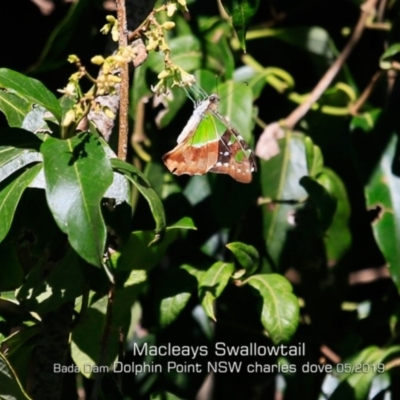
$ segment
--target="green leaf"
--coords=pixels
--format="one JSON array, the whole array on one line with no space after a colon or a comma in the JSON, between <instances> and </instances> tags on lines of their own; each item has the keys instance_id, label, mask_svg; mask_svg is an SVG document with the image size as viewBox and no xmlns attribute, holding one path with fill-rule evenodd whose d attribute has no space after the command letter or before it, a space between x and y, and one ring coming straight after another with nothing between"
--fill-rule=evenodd
<instances>
[{"instance_id":1,"label":"green leaf","mask_svg":"<svg viewBox=\"0 0 400 400\"><path fill-rule=\"evenodd\" d=\"M206 313L211 319L216 320L213 307L215 299L219 297L225 288L233 274L235 269L233 263L227 263L219 261L212 265L202 277L199 283L199 296L201 300L201 303Z\"/></svg>"},{"instance_id":2,"label":"green leaf","mask_svg":"<svg viewBox=\"0 0 400 400\"><path fill-rule=\"evenodd\" d=\"M102 339L104 334L104 330L107 322L107 313L108 295L94 301L84 312L78 322L73 328L71 340L71 355L75 363L79 368L80 372L89 379L93 374L92 366L98 365L99 359L101 352L101 345L104 344ZM110 324L107 328L107 352L104 360L102 360L104 366L108 366L116 359L118 352L118 344L119 330L117 326Z\"/></svg>"},{"instance_id":3,"label":"green leaf","mask_svg":"<svg viewBox=\"0 0 400 400\"><path fill-rule=\"evenodd\" d=\"M61 108L57 99L41 82L35 79L31 78L19 73L5 68L0 68L0 86L16 94L25 100L34 104L38 104L42 106L52 113L59 122L61 118Z\"/></svg>"},{"instance_id":4,"label":"green leaf","mask_svg":"<svg viewBox=\"0 0 400 400\"><path fill-rule=\"evenodd\" d=\"M307 164L308 172L311 177L315 177L322 171L324 163L323 156L321 151L319 147L314 144L310 137L306 136L304 138L305 152Z\"/></svg>"},{"instance_id":5,"label":"green leaf","mask_svg":"<svg viewBox=\"0 0 400 400\"><path fill-rule=\"evenodd\" d=\"M29 111L31 107L31 103L24 99L12 93L0 90L0 109L4 114L10 127L21 127L24 119L26 115Z\"/></svg>"},{"instance_id":6,"label":"green leaf","mask_svg":"<svg viewBox=\"0 0 400 400\"><path fill-rule=\"evenodd\" d=\"M204 34L205 39L205 66L206 70L213 71L225 77L225 79L232 79L235 66L235 62L232 51L227 39L231 34L231 27L226 23L228 22L220 19L215 19L214 23L211 23ZM213 74L214 78L214 87L215 83L215 74Z\"/></svg>"},{"instance_id":7,"label":"green leaf","mask_svg":"<svg viewBox=\"0 0 400 400\"><path fill-rule=\"evenodd\" d=\"M142 231L132 232L126 244L121 248L120 252L117 252L112 255L112 260L117 269L121 271L131 270L135 270L144 272L149 270L157 264L163 258L168 247L176 238L180 229L194 229L193 224L186 218L167 228L161 240L151 245L150 244L154 242L154 234L150 231Z\"/></svg>"},{"instance_id":8,"label":"green leaf","mask_svg":"<svg viewBox=\"0 0 400 400\"><path fill-rule=\"evenodd\" d=\"M350 203L347 195L346 188L338 175L331 170L325 167L322 172L318 175L316 179L327 191L330 195L335 197L337 204L336 210L329 228L324 236L324 241L329 265L332 266L336 264L346 253L349 250L352 240L349 222L351 212Z\"/></svg>"},{"instance_id":9,"label":"green leaf","mask_svg":"<svg viewBox=\"0 0 400 400\"><path fill-rule=\"evenodd\" d=\"M175 117L187 99L186 93L180 88L172 88L167 96L159 96L156 101L159 102L163 105L163 109L159 112L156 118L156 123L158 127L163 128L167 126Z\"/></svg>"},{"instance_id":10,"label":"green leaf","mask_svg":"<svg viewBox=\"0 0 400 400\"><path fill-rule=\"evenodd\" d=\"M235 242L225 245L233 254L241 266L245 269L247 274L251 274L258 268L259 260L259 254L257 250L253 246L244 244L240 242Z\"/></svg>"},{"instance_id":11,"label":"green leaf","mask_svg":"<svg viewBox=\"0 0 400 400\"><path fill-rule=\"evenodd\" d=\"M154 219L156 223L155 234L156 232L156 239L162 235L165 229L166 225L165 215L163 205L159 197L152 187L143 173L134 166L118 159L111 159L111 163L114 169L119 171L126 176L126 177L139 191L143 195L150 207Z\"/></svg>"},{"instance_id":12,"label":"green leaf","mask_svg":"<svg viewBox=\"0 0 400 400\"><path fill-rule=\"evenodd\" d=\"M79 264L79 259L76 253L70 249L62 260L43 278L43 265L39 263L37 266L30 271L22 287L18 290L17 299L27 310L36 312L42 315L56 309L67 302L74 300L82 294L85 286L83 273Z\"/></svg>"},{"instance_id":13,"label":"green leaf","mask_svg":"<svg viewBox=\"0 0 400 400\"><path fill-rule=\"evenodd\" d=\"M107 157L99 140L94 136L88 133L82 133L77 136L67 140L48 138L41 147L44 160L44 171L46 182L46 195L49 206L57 224L62 231L67 234L71 245L81 257L91 264L101 267L106 237L106 227L101 213L100 202L113 179L113 174L110 161Z\"/></svg>"},{"instance_id":14,"label":"green leaf","mask_svg":"<svg viewBox=\"0 0 400 400\"><path fill-rule=\"evenodd\" d=\"M28 149L5 146L0 146L0 182L7 178L15 172L33 163L42 161L42 155L36 151L32 151Z\"/></svg>"},{"instance_id":15,"label":"green leaf","mask_svg":"<svg viewBox=\"0 0 400 400\"><path fill-rule=\"evenodd\" d=\"M300 178L300 185L305 188L305 189L309 195L309 199L310 199L317 210L319 222L320 222L322 231L326 231L330 226L332 222L337 206L337 201L335 197L331 196L329 192L320 183L313 179L307 176Z\"/></svg>"},{"instance_id":16,"label":"green leaf","mask_svg":"<svg viewBox=\"0 0 400 400\"><path fill-rule=\"evenodd\" d=\"M178 397L172 393L164 391L162 392L151 393L150 400L183 400L183 398L182 397Z\"/></svg>"},{"instance_id":17,"label":"green leaf","mask_svg":"<svg viewBox=\"0 0 400 400\"><path fill-rule=\"evenodd\" d=\"M59 133L58 124L55 128L54 123L56 122L54 118L49 118L47 110L41 106L36 106L27 113L22 124L22 128L27 130L31 132L47 132L51 131L53 136ZM53 125L50 124L53 123Z\"/></svg>"},{"instance_id":18,"label":"green leaf","mask_svg":"<svg viewBox=\"0 0 400 400\"><path fill-rule=\"evenodd\" d=\"M294 215L301 205L296 203L306 198L306 193L302 187L298 183L302 176L308 175L308 167L305 155L305 149L304 136L287 132L284 138L278 141L280 153L267 161L261 161L260 175L261 186L263 198L269 201L263 206L264 234L268 252L273 262L278 266L280 257L287 235L294 227L289 216Z\"/></svg>"},{"instance_id":19,"label":"green leaf","mask_svg":"<svg viewBox=\"0 0 400 400\"><path fill-rule=\"evenodd\" d=\"M376 346L369 346L354 356L345 360L337 366L336 371L341 382L330 397L328 399L336 400L343 399L345 394L349 393L349 386L352 393L352 398L359 400L363 400L367 398L371 387L372 381L378 373L384 372L385 368L384 361L393 354L399 354L400 346L394 346L384 350L379 348Z\"/></svg>"},{"instance_id":20,"label":"green leaf","mask_svg":"<svg viewBox=\"0 0 400 400\"><path fill-rule=\"evenodd\" d=\"M201 45L199 39L192 35L183 35L185 36L176 37L170 40L168 44L171 50L171 60L185 70L185 71L190 72L201 68L202 55L201 50ZM164 67L163 55L159 52L155 53L150 53L146 63L148 67L158 74Z\"/></svg>"},{"instance_id":21,"label":"green leaf","mask_svg":"<svg viewBox=\"0 0 400 400\"><path fill-rule=\"evenodd\" d=\"M116 289L114 293L113 303L109 303L109 295L98 298L98 295L92 293L89 307L81 307L82 313L74 327L72 332L71 351L71 356L83 375L88 378L95 376L96 373L93 368L99 365L100 360L104 366L111 366L117 359L120 341L120 336L121 332L127 332L130 324L131 316L131 310L139 295L143 288L143 281L139 282L132 273L126 280L123 286ZM104 334L107 334L107 342L104 341Z\"/></svg>"},{"instance_id":22,"label":"green leaf","mask_svg":"<svg viewBox=\"0 0 400 400\"><path fill-rule=\"evenodd\" d=\"M360 129L367 133L371 132L375 127L377 122L382 114L382 109L374 109L367 112L364 112L358 115L353 116L351 120L351 126L351 130Z\"/></svg>"},{"instance_id":23,"label":"green leaf","mask_svg":"<svg viewBox=\"0 0 400 400\"><path fill-rule=\"evenodd\" d=\"M228 81L218 87L218 92L221 99L219 105L218 109L221 114L227 118L249 144L251 143L253 126L252 115L253 117L253 101L251 88L244 84L239 84L232 81Z\"/></svg>"},{"instance_id":24,"label":"green leaf","mask_svg":"<svg viewBox=\"0 0 400 400\"><path fill-rule=\"evenodd\" d=\"M10 228L17 206L24 191L38 174L42 168L42 164L38 164L21 173L18 177L11 176L0 184L0 219L2 222L0 225L0 242L5 238Z\"/></svg>"},{"instance_id":25,"label":"green leaf","mask_svg":"<svg viewBox=\"0 0 400 400\"><path fill-rule=\"evenodd\" d=\"M398 198L398 193L400 193L400 178L393 171L393 163L398 145L398 140L396 136L393 136L382 154L381 158L366 187L367 208L379 211L377 217L372 226L375 238L388 264L390 273L398 289L400 290L400 220L398 217L400 214L400 202Z\"/></svg>"},{"instance_id":26,"label":"green leaf","mask_svg":"<svg viewBox=\"0 0 400 400\"><path fill-rule=\"evenodd\" d=\"M25 392L21 384L12 367L4 355L0 352L0 398L3 399L12 400L31 399Z\"/></svg>"},{"instance_id":27,"label":"green leaf","mask_svg":"<svg viewBox=\"0 0 400 400\"><path fill-rule=\"evenodd\" d=\"M196 80L196 85L200 87L207 93L211 93L215 91L215 88L218 77L213 73L208 70L202 69L195 71L194 75Z\"/></svg>"},{"instance_id":28,"label":"green leaf","mask_svg":"<svg viewBox=\"0 0 400 400\"><path fill-rule=\"evenodd\" d=\"M245 42L247 29L251 19L256 13L258 9L259 5L259 0L230 0L228 1L224 1L223 5L232 19L232 23L235 29L237 34L243 50L246 51L246 44Z\"/></svg>"},{"instance_id":29,"label":"green leaf","mask_svg":"<svg viewBox=\"0 0 400 400\"><path fill-rule=\"evenodd\" d=\"M392 63L393 61L397 61L399 60L399 56L398 55L400 52L400 43L394 43L387 48L380 58L380 68L385 69L391 69L392 67Z\"/></svg>"},{"instance_id":30,"label":"green leaf","mask_svg":"<svg viewBox=\"0 0 400 400\"><path fill-rule=\"evenodd\" d=\"M114 199L117 205L124 202L131 205L132 198L131 187L129 183L126 179L125 176L117 172L114 172L113 177L113 182L104 195L105 198Z\"/></svg>"},{"instance_id":31,"label":"green leaf","mask_svg":"<svg viewBox=\"0 0 400 400\"><path fill-rule=\"evenodd\" d=\"M22 168L34 162L38 162L42 161L42 156L38 151L42 142L39 138L32 133L23 129L15 128L8 128L0 130L0 182L12 174Z\"/></svg>"},{"instance_id":32,"label":"green leaf","mask_svg":"<svg viewBox=\"0 0 400 400\"><path fill-rule=\"evenodd\" d=\"M197 287L197 279L185 269L181 267L181 268L168 271L160 278L159 285L156 286L155 301L157 311L159 315L159 324L161 328L163 328L169 325L177 318L188 302L193 293Z\"/></svg>"},{"instance_id":33,"label":"green leaf","mask_svg":"<svg viewBox=\"0 0 400 400\"><path fill-rule=\"evenodd\" d=\"M257 290L259 295L262 300L261 322L268 333L270 338L275 345L290 340L297 328L299 320L299 305L297 297L293 294L291 285L287 279L278 274L261 274L252 276L246 280L248 284Z\"/></svg>"},{"instance_id":34,"label":"green leaf","mask_svg":"<svg viewBox=\"0 0 400 400\"><path fill-rule=\"evenodd\" d=\"M172 62L178 65L186 71L190 72L201 68L202 57L201 48L201 44L199 40L196 36L192 35L185 35L178 37L174 38L169 41L169 45L171 49L171 58Z\"/></svg>"}]
</instances>

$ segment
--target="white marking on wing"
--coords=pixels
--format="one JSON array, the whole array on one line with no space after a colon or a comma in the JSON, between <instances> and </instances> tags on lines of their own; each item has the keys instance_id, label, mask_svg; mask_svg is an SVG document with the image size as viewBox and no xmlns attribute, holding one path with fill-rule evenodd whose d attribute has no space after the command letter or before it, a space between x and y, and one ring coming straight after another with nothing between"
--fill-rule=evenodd
<instances>
[{"instance_id":1,"label":"white marking on wing","mask_svg":"<svg viewBox=\"0 0 400 400\"><path fill-rule=\"evenodd\" d=\"M204 116L206 111L208 110L211 102L207 99L200 102L195 108L192 115L188 121L186 125L180 134L177 139L178 144L185 140L189 136L196 130L199 124Z\"/></svg>"}]
</instances>

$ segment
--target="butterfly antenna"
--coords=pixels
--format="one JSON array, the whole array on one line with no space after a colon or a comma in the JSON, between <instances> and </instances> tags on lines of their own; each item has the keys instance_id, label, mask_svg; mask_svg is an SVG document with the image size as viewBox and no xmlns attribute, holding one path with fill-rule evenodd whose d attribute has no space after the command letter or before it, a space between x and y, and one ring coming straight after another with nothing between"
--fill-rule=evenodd
<instances>
[{"instance_id":1,"label":"butterfly antenna","mask_svg":"<svg viewBox=\"0 0 400 400\"><path fill-rule=\"evenodd\" d=\"M239 88L243 85L249 86L248 82L244 81L246 82L241 82L240 84L233 88L231 92L230 92L224 97L219 100L222 100L226 98L236 91Z\"/></svg>"}]
</instances>

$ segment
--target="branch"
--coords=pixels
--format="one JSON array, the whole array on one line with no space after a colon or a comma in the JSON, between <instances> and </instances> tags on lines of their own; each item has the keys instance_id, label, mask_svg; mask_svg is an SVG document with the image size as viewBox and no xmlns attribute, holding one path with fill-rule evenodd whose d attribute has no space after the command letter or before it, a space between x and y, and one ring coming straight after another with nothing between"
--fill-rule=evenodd
<instances>
[{"instance_id":1,"label":"branch","mask_svg":"<svg viewBox=\"0 0 400 400\"><path fill-rule=\"evenodd\" d=\"M340 70L355 46L360 39L365 28L368 19L375 9L376 4L378 0L366 0L364 4L361 7L361 13L358 22L349 41L339 56L314 88L307 100L296 108L285 120L284 125L292 130L302 117L303 118L312 106L322 95L331 83Z\"/></svg>"},{"instance_id":2,"label":"branch","mask_svg":"<svg viewBox=\"0 0 400 400\"><path fill-rule=\"evenodd\" d=\"M128 144L128 115L129 93L129 66L125 62L121 68L120 76L121 80L120 89L120 100L119 123L118 157L118 158L126 161ZM119 48L126 47L128 43L127 36L127 30L126 13L125 0L116 0L117 8L117 14L119 33Z\"/></svg>"}]
</instances>

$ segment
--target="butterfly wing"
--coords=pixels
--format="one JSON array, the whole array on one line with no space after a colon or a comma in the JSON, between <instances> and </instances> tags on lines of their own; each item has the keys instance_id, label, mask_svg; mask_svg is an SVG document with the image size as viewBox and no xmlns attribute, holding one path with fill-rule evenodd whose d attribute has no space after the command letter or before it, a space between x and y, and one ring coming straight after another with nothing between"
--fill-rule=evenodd
<instances>
[{"instance_id":1,"label":"butterfly wing","mask_svg":"<svg viewBox=\"0 0 400 400\"><path fill-rule=\"evenodd\" d=\"M247 144L238 132L231 126L227 126L226 129L219 142L218 157L216 164L209 170L211 172L227 174L236 180L242 183L250 183L252 179L252 172L257 170L254 154ZM226 120L225 122L227 125L229 124Z\"/></svg>"},{"instance_id":2,"label":"butterfly wing","mask_svg":"<svg viewBox=\"0 0 400 400\"><path fill-rule=\"evenodd\" d=\"M163 156L163 160L168 169L173 173L177 175L187 174L190 175L202 175L208 172L217 163L218 155L220 132L224 128L222 123L214 118L211 113L207 113L195 120L190 120L188 124L192 124L184 128L188 130L188 134L175 148Z\"/></svg>"},{"instance_id":3,"label":"butterfly wing","mask_svg":"<svg viewBox=\"0 0 400 400\"><path fill-rule=\"evenodd\" d=\"M217 94L213 94L197 105L191 118L178 138L178 144L174 149L163 156L164 163L171 172L177 175L187 174L192 175L202 175L208 172L222 173L227 174L239 182L248 183L252 181L252 172L256 171L256 164L254 154L241 136L227 119L220 114L217 109L219 98Z\"/></svg>"}]
</instances>

